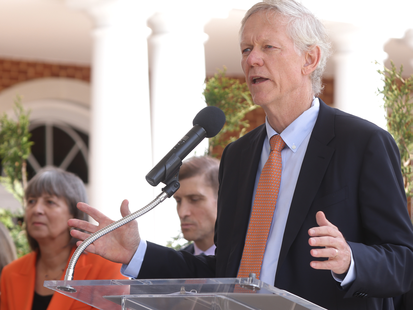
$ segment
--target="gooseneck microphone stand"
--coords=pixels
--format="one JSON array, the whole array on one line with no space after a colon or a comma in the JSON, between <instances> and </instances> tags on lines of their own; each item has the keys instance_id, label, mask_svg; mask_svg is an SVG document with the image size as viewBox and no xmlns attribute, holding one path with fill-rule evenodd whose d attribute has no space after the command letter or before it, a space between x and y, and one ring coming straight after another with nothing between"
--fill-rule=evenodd
<instances>
[{"instance_id":1,"label":"gooseneck microphone stand","mask_svg":"<svg viewBox=\"0 0 413 310\"><path fill-rule=\"evenodd\" d=\"M144 207L99 230L92 234L82 242L80 246L76 249L71 258L68 265L64 279L64 285L57 288L69 292L77 292L74 288L69 285L67 285L67 281L73 280L74 270L76 264L78 259L82 253L88 246L101 237L126 224L136 219L154 208L163 201L167 198L171 197L179 188L180 184L178 180L178 172L167 184L162 190L162 193L157 196L153 201Z\"/></svg>"}]
</instances>

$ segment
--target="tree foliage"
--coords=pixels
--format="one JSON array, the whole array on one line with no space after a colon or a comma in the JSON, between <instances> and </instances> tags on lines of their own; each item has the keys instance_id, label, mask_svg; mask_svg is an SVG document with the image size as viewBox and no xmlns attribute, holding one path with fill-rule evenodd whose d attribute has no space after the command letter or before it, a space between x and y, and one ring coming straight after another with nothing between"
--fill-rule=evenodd
<instances>
[{"instance_id":1,"label":"tree foliage","mask_svg":"<svg viewBox=\"0 0 413 310\"><path fill-rule=\"evenodd\" d=\"M226 122L220 133L209 140L210 150L216 146L220 146L224 147L229 143L244 135L249 125L248 120L244 120L244 115L258 107L253 102L246 83L241 83L238 79L226 77L226 68L219 70L214 76L206 81L206 86L203 95L208 106L215 106L221 109L224 113L226 117Z\"/></svg>"},{"instance_id":2,"label":"tree foliage","mask_svg":"<svg viewBox=\"0 0 413 310\"><path fill-rule=\"evenodd\" d=\"M412 191L413 187L412 178L413 174L412 167L413 135L413 75L408 78L403 78L403 65L398 71L393 62L391 62L391 68L385 68L377 71L382 75L384 83L383 89L379 89L379 93L383 95L384 103L384 108L386 112L387 126L388 130L392 135L398 146L401 158L401 169L404 180L405 191L407 196L413 196Z\"/></svg>"},{"instance_id":3,"label":"tree foliage","mask_svg":"<svg viewBox=\"0 0 413 310\"><path fill-rule=\"evenodd\" d=\"M0 119L0 156L3 169L5 176L0 178L1 184L5 186L8 191L12 193L17 200L24 206L24 190L27 178L26 175L26 161L31 152L31 145L34 143L30 141L31 135L29 131L29 118L30 112L25 112L21 103L21 98L16 97L14 110L17 120L10 119L5 113Z\"/></svg>"},{"instance_id":4,"label":"tree foliage","mask_svg":"<svg viewBox=\"0 0 413 310\"><path fill-rule=\"evenodd\" d=\"M0 220L9 231L15 245L17 253L17 257L20 257L30 252L31 251L28 243L24 227L23 221L21 217L16 216L16 214L4 209L0 209Z\"/></svg>"},{"instance_id":5,"label":"tree foliage","mask_svg":"<svg viewBox=\"0 0 413 310\"><path fill-rule=\"evenodd\" d=\"M30 141L31 135L29 131L29 118L30 112L25 111L21 103L21 99L17 97L14 103L14 109L16 120L11 119L5 114L0 117L0 157L4 176L0 176L0 182L20 203L22 208L16 212L12 212L4 209L0 209L0 220L9 230L15 244L18 257L22 256L30 251L25 232L23 220L24 208L24 190L26 186L27 179L26 174L26 161L30 154L32 142Z\"/></svg>"}]
</instances>

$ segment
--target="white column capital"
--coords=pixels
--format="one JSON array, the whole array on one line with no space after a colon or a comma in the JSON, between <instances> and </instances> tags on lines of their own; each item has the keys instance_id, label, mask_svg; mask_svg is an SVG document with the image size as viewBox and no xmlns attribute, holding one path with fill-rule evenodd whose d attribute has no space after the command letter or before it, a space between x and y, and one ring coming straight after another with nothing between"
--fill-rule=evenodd
<instances>
[{"instance_id":1,"label":"white column capital","mask_svg":"<svg viewBox=\"0 0 413 310\"><path fill-rule=\"evenodd\" d=\"M351 55L357 55L358 61L362 61L366 60L370 62L375 61L380 63L385 61L388 56L384 49L385 45L391 37L386 35L386 32L378 29L373 29L369 26L357 26L352 24L342 23L326 23L326 27L333 45L333 59L340 61L339 59L343 57L348 57Z\"/></svg>"},{"instance_id":2,"label":"white column capital","mask_svg":"<svg viewBox=\"0 0 413 310\"><path fill-rule=\"evenodd\" d=\"M156 12L164 12L174 16L177 19L185 18L183 19L191 19L195 22L206 19L217 18L227 18L230 11L238 4L239 4L239 0L224 0L226 1L219 0L197 1L195 6L193 0L177 0L173 1L167 0L158 0L154 2L153 11Z\"/></svg>"},{"instance_id":3,"label":"white column capital","mask_svg":"<svg viewBox=\"0 0 413 310\"><path fill-rule=\"evenodd\" d=\"M178 0L174 1L166 0L158 0L154 10L155 14L148 19L148 25L156 34L169 33L174 33L179 31L183 31L184 35L190 33L196 33L203 32L204 26L213 18L227 18L232 8L230 1L215 0L203 1L199 2L195 7L193 0Z\"/></svg>"},{"instance_id":4,"label":"white column capital","mask_svg":"<svg viewBox=\"0 0 413 310\"><path fill-rule=\"evenodd\" d=\"M176 34L180 37L187 39L192 34L196 35L195 37L191 37L190 40L196 40L200 38L199 36L202 35L202 40L205 41L207 40L207 36L204 32L204 28L205 24L209 21L209 18L205 16L198 17L187 15L183 16L179 16L171 12L158 12L153 15L147 20L147 24L152 30L152 35L172 34Z\"/></svg>"},{"instance_id":5,"label":"white column capital","mask_svg":"<svg viewBox=\"0 0 413 310\"><path fill-rule=\"evenodd\" d=\"M405 35L403 39L406 44L412 49L413 49L413 28L409 29L405 32Z\"/></svg>"},{"instance_id":6,"label":"white column capital","mask_svg":"<svg viewBox=\"0 0 413 310\"><path fill-rule=\"evenodd\" d=\"M90 16L91 16L94 23L95 27L103 27L111 24L111 19L116 6L118 4L118 0L66 0L66 5L71 8L86 12Z\"/></svg>"},{"instance_id":7,"label":"white column capital","mask_svg":"<svg viewBox=\"0 0 413 310\"><path fill-rule=\"evenodd\" d=\"M350 50L355 49L357 45L355 41L359 32L359 27L351 24L336 22L326 22L324 23L332 43L333 43L337 51Z\"/></svg>"},{"instance_id":8,"label":"white column capital","mask_svg":"<svg viewBox=\"0 0 413 310\"><path fill-rule=\"evenodd\" d=\"M383 50L384 45L390 38L390 33L386 32L386 31L368 26L358 26L353 24L329 22L325 24L331 40L337 52L354 52L363 53L363 51L367 49L369 53L375 49Z\"/></svg>"},{"instance_id":9,"label":"white column capital","mask_svg":"<svg viewBox=\"0 0 413 310\"><path fill-rule=\"evenodd\" d=\"M127 24L136 23L138 20L147 19L153 7L149 4L142 5L137 0L66 0L66 5L71 8L83 11L92 17L94 23L96 28L110 26L116 24Z\"/></svg>"}]
</instances>

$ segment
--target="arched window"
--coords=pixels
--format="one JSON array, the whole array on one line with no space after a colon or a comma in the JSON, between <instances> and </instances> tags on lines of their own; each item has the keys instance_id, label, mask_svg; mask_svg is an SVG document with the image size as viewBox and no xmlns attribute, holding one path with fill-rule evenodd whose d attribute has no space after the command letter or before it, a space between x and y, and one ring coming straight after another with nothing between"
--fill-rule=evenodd
<instances>
[{"instance_id":1,"label":"arched window","mask_svg":"<svg viewBox=\"0 0 413 310\"><path fill-rule=\"evenodd\" d=\"M90 120L90 85L86 82L65 78L42 78L17 84L5 90L0 93L0 113L5 113L13 117L13 103L17 93L22 97L23 107L30 111L30 130L32 134L31 139L34 143L31 150L32 154L27 162L28 180L41 168L48 165L53 165L77 174L85 183L87 192L89 187L88 162L89 126ZM1 208L16 210L21 208L17 200L0 185L0 194Z\"/></svg>"},{"instance_id":2,"label":"arched window","mask_svg":"<svg viewBox=\"0 0 413 310\"><path fill-rule=\"evenodd\" d=\"M34 143L31 150L32 152L28 160L27 170L29 180L38 171L43 167L52 165L74 173L80 177L86 185L88 182L88 151L89 135L66 124L60 123L52 123L34 123L30 125L30 131L32 135L31 139Z\"/></svg>"}]
</instances>

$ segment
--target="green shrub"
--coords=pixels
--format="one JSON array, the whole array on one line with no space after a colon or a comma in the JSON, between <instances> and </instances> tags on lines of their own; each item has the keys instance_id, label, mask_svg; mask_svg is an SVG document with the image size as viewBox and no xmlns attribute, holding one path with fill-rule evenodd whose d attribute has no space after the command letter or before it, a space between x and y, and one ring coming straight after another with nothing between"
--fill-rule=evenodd
<instances>
[{"instance_id":1,"label":"green shrub","mask_svg":"<svg viewBox=\"0 0 413 310\"><path fill-rule=\"evenodd\" d=\"M238 79L226 77L226 68L219 70L214 76L206 81L206 85L203 93L207 106L215 106L221 109L224 113L226 117L226 122L222 130L214 137L209 139L209 146L210 154L215 146L225 147L229 143L237 139L245 134L249 124L248 120L243 120L247 113L257 108L257 106L253 103L250 92L246 83L243 83Z\"/></svg>"},{"instance_id":2,"label":"green shrub","mask_svg":"<svg viewBox=\"0 0 413 310\"><path fill-rule=\"evenodd\" d=\"M24 229L23 217L24 211L24 190L26 186L27 179L26 172L26 161L31 152L31 145L34 143L30 141L31 135L29 131L29 118L30 112L24 111L20 98L16 97L14 104L15 104L14 111L16 116L16 120L11 119L5 113L0 119L0 155L4 176L0 176L0 182L19 202L22 208L15 213L0 208L0 220L9 230L16 246L18 258L30 251Z\"/></svg>"},{"instance_id":3,"label":"green shrub","mask_svg":"<svg viewBox=\"0 0 413 310\"><path fill-rule=\"evenodd\" d=\"M412 196L412 190L413 186L412 179L413 174L412 169L413 134L413 75L408 78L403 78L403 65L398 71L392 61L391 68L385 68L377 71L382 75L384 83L383 89L379 89L379 93L383 95L385 114L386 112L387 128L395 140L400 152L401 158L401 169L404 180L405 191L407 196Z\"/></svg>"}]
</instances>

